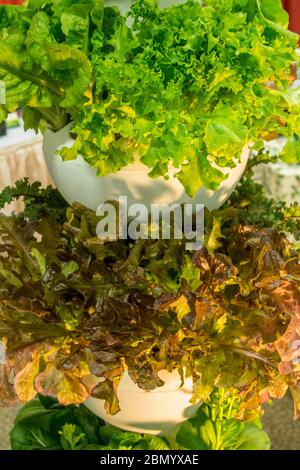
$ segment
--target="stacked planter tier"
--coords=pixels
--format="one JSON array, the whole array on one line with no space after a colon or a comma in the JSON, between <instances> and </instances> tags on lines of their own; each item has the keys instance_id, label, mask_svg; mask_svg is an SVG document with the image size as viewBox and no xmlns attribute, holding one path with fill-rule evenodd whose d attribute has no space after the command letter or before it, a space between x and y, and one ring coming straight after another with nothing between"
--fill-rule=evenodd
<instances>
[{"instance_id":1,"label":"stacked planter tier","mask_svg":"<svg viewBox=\"0 0 300 470\"><path fill-rule=\"evenodd\" d=\"M72 122L58 132L54 132L49 129L45 132L43 149L45 158L50 174L58 189L68 203L78 202L95 211L99 205L107 201L117 200L119 196L127 196L128 204L142 203L149 209L152 204L165 204L184 203L203 204L210 210L219 208L230 196L244 173L250 153L249 146L245 146L241 156L235 168L218 168L222 173L227 176L216 191L207 190L205 187L201 187L194 198L190 198L186 193L184 188L176 176L177 169L169 167L169 178L151 178L148 174L150 170L147 166L138 161L121 169L116 173L102 177L98 177L95 170L79 155L76 160L64 161L56 152L63 147L71 147L74 142L70 134ZM166 431L178 423L191 417L198 406L192 406L190 402L193 392L192 378L186 379L183 386L178 371L171 373L163 371L159 374L165 382L164 386L149 392L140 389L125 372L118 389L118 396L120 403L121 411L113 416L107 415L104 406L104 401L90 397L85 404L91 411L111 424L125 430L154 434L158 434ZM118 6L123 14L128 11L132 2L128 0L116 1L112 0L104 2L108 6ZM159 2L163 8L177 3L184 3L185 0L166 0ZM100 380L92 375L89 379L90 384L96 385Z\"/></svg>"}]
</instances>

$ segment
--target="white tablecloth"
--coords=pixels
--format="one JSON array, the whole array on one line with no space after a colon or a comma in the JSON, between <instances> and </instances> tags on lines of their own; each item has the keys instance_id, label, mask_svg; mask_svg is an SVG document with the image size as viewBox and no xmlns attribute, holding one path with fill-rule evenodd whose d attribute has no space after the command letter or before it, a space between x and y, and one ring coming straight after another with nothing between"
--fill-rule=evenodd
<instances>
[{"instance_id":1,"label":"white tablecloth","mask_svg":"<svg viewBox=\"0 0 300 470\"><path fill-rule=\"evenodd\" d=\"M281 200L291 204L296 201L300 203L300 165L289 165L282 162L280 162L273 164L259 164L255 170L254 176L257 181L263 184L266 189L268 195L277 200ZM272 155L278 155L286 143L285 138L281 137L270 142L266 142L265 145L266 150Z\"/></svg>"},{"instance_id":2,"label":"white tablecloth","mask_svg":"<svg viewBox=\"0 0 300 470\"><path fill-rule=\"evenodd\" d=\"M4 137L0 144L0 190L9 185L13 185L16 181L25 177L28 177L31 182L38 180L45 186L51 184L51 180L43 158L42 149L42 137L32 135L28 139L28 133L24 142L24 137L20 140L20 134L15 140L16 143L4 146L4 142L9 143L8 139ZM10 206L6 207L5 212L18 211L22 209L22 202L13 202Z\"/></svg>"}]
</instances>

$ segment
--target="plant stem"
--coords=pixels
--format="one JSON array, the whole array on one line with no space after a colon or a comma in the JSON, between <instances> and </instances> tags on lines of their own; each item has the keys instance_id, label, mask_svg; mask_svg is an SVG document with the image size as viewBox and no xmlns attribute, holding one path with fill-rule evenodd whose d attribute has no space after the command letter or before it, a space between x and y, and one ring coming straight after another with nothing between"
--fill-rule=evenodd
<instances>
[{"instance_id":1,"label":"plant stem","mask_svg":"<svg viewBox=\"0 0 300 470\"><path fill-rule=\"evenodd\" d=\"M230 399L229 406L229 407L227 415L227 420L231 419L232 417L232 412L235 401L235 396L234 396Z\"/></svg>"},{"instance_id":2,"label":"plant stem","mask_svg":"<svg viewBox=\"0 0 300 470\"><path fill-rule=\"evenodd\" d=\"M217 434L216 445L216 450L222 450L222 426L223 422L224 406L225 391L224 388L221 388L220 393L219 409L219 413L216 425Z\"/></svg>"}]
</instances>

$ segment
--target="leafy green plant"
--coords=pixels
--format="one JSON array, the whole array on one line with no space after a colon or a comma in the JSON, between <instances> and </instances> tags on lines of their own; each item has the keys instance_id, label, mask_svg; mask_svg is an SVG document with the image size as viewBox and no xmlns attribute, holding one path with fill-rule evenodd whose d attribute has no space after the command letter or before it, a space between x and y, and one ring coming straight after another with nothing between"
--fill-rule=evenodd
<instances>
[{"instance_id":1,"label":"leafy green plant","mask_svg":"<svg viewBox=\"0 0 300 470\"><path fill-rule=\"evenodd\" d=\"M268 437L261 427L259 420L247 423L235 419L237 412L239 401L238 397L223 390L219 393L215 393L209 404L200 407L196 416L180 425L164 437L148 435L122 431L103 422L82 405L78 406L71 405L66 407L58 404L55 400L41 396L36 397L19 411L13 428L11 432L11 447L15 450L148 450L188 449L193 450L267 450L271 446Z\"/></svg>"},{"instance_id":2,"label":"leafy green plant","mask_svg":"<svg viewBox=\"0 0 300 470\"><path fill-rule=\"evenodd\" d=\"M176 435L176 441L183 447L192 450L268 450L270 447L270 442L268 436L263 430L259 419L248 422L243 422L236 419L239 410L240 398L234 393L221 389L213 394L209 402L201 406L198 411L196 417L182 423Z\"/></svg>"},{"instance_id":3,"label":"leafy green plant","mask_svg":"<svg viewBox=\"0 0 300 470\"><path fill-rule=\"evenodd\" d=\"M150 436L145 436L133 433L124 432L111 426L107 426L84 406L76 406L72 405L65 407L58 404L54 399L38 396L22 408L18 414L13 428L11 432L11 448L16 450L129 450L136 448L148 450L153 449L161 450L169 449L167 442L162 438Z\"/></svg>"},{"instance_id":4,"label":"leafy green plant","mask_svg":"<svg viewBox=\"0 0 300 470\"><path fill-rule=\"evenodd\" d=\"M296 61L297 36L287 30L288 18L279 0L208 0L204 2L189 1L162 10L155 0L139 0L134 3L127 16L122 16L117 8L105 7L102 0L64 0L48 1L29 0L27 7L0 6L0 78L6 86L6 104L0 106L0 123L8 113L20 106L24 107L23 117L27 128L58 130L73 121L72 134L76 140L72 148L63 148L60 152L64 159L75 159L79 153L102 175L113 172L138 159L148 166L150 177L167 176L171 165L177 170L177 175L189 195L194 195L202 185L214 190L225 177L216 167L234 167L245 145L252 142L256 149L262 148L264 138L279 133L287 137L288 141L281 157L289 162L299 162L299 88L288 88L293 78L290 72L291 64Z\"/></svg>"},{"instance_id":5,"label":"leafy green plant","mask_svg":"<svg viewBox=\"0 0 300 470\"><path fill-rule=\"evenodd\" d=\"M252 173L244 175L238 187L229 200L217 213L222 217L225 225L226 218L228 217L231 223L235 220L237 222L250 225L264 227L271 227L280 232L284 232L291 235L295 241L299 241L300 237L300 206L296 201L290 205L282 201L277 201L271 198L266 198L264 187L260 184L256 183L252 178ZM233 207L236 212L236 216L234 216Z\"/></svg>"},{"instance_id":6,"label":"leafy green plant","mask_svg":"<svg viewBox=\"0 0 300 470\"><path fill-rule=\"evenodd\" d=\"M22 198L24 202L24 216L30 220L37 220L45 216L45 217L49 216L58 221L64 220L65 212L68 205L58 191L53 190L53 187L49 186L46 188L42 188L40 182L29 183L29 181L26 177L25 179L17 181L13 187L7 187L0 193L0 210L15 200Z\"/></svg>"},{"instance_id":7,"label":"leafy green plant","mask_svg":"<svg viewBox=\"0 0 300 470\"><path fill-rule=\"evenodd\" d=\"M194 386L193 402L208 401L215 389L235 390L240 399L238 419L248 419L259 415L263 402L282 397L289 388L294 396L296 418L300 413L299 375L297 365L300 297L299 290L299 247L290 243L283 234L269 227L270 223L286 224L287 207L268 213L269 205L261 193L255 203L256 185L253 194L249 191L241 199L234 194L224 210L206 214L205 246L196 253L186 252L184 240L101 241L96 235L97 215L79 204L67 208L64 220L57 220L55 212L48 207L47 215L30 219L21 214L8 217L0 214L0 334L7 349L7 361L0 368L0 397L2 403L28 402L38 394L57 397L62 404L82 403L89 395L106 400L106 411L113 414L119 411L117 385L125 370L141 389L152 390L164 384L158 374L162 369L177 370L193 378ZM105 380L92 389L84 379L91 373ZM261 218L261 225L248 225L253 216L254 205ZM299 232L299 217L294 216L291 226ZM249 187L246 179L238 190L241 195ZM31 202L44 206L39 197Z\"/></svg>"}]
</instances>

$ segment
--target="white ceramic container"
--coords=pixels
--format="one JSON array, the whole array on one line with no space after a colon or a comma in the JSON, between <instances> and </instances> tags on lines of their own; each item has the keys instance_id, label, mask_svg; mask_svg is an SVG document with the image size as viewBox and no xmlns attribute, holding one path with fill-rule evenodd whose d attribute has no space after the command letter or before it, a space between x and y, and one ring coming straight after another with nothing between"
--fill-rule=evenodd
<instances>
[{"instance_id":1,"label":"white ceramic container","mask_svg":"<svg viewBox=\"0 0 300 470\"><path fill-rule=\"evenodd\" d=\"M51 176L58 189L69 204L77 201L94 210L101 204L107 201L118 200L119 196L127 196L129 205L136 203L144 203L149 210L151 204L195 203L203 204L210 210L218 208L229 198L244 172L249 156L249 147L245 146L239 163L232 169L220 169L229 176L221 184L218 190L214 191L208 190L204 187L200 188L195 198L191 198L187 195L183 186L175 176L176 170L170 170L168 181L162 177L152 178L148 176L149 168L140 162L128 165L116 173L100 177L96 175L96 170L89 166L80 155L75 160L63 161L56 151L62 147L71 147L74 142L70 135L70 131L72 124L68 124L66 127L57 132L46 130L43 143L43 150L46 163Z\"/></svg>"},{"instance_id":2,"label":"white ceramic container","mask_svg":"<svg viewBox=\"0 0 300 470\"><path fill-rule=\"evenodd\" d=\"M191 378L185 380L184 386L180 387L181 381L178 371L171 372L163 371L159 373L160 378L165 382L164 386L149 392L142 390L132 381L126 372L118 387L118 395L121 411L114 415L107 415L104 406L104 401L90 397L85 403L88 409L108 423L124 430L155 435L167 432L179 423L189 418L193 417L199 405L191 405L190 400L192 396L193 387ZM88 379L94 386L100 381L96 377L92 376Z\"/></svg>"}]
</instances>

